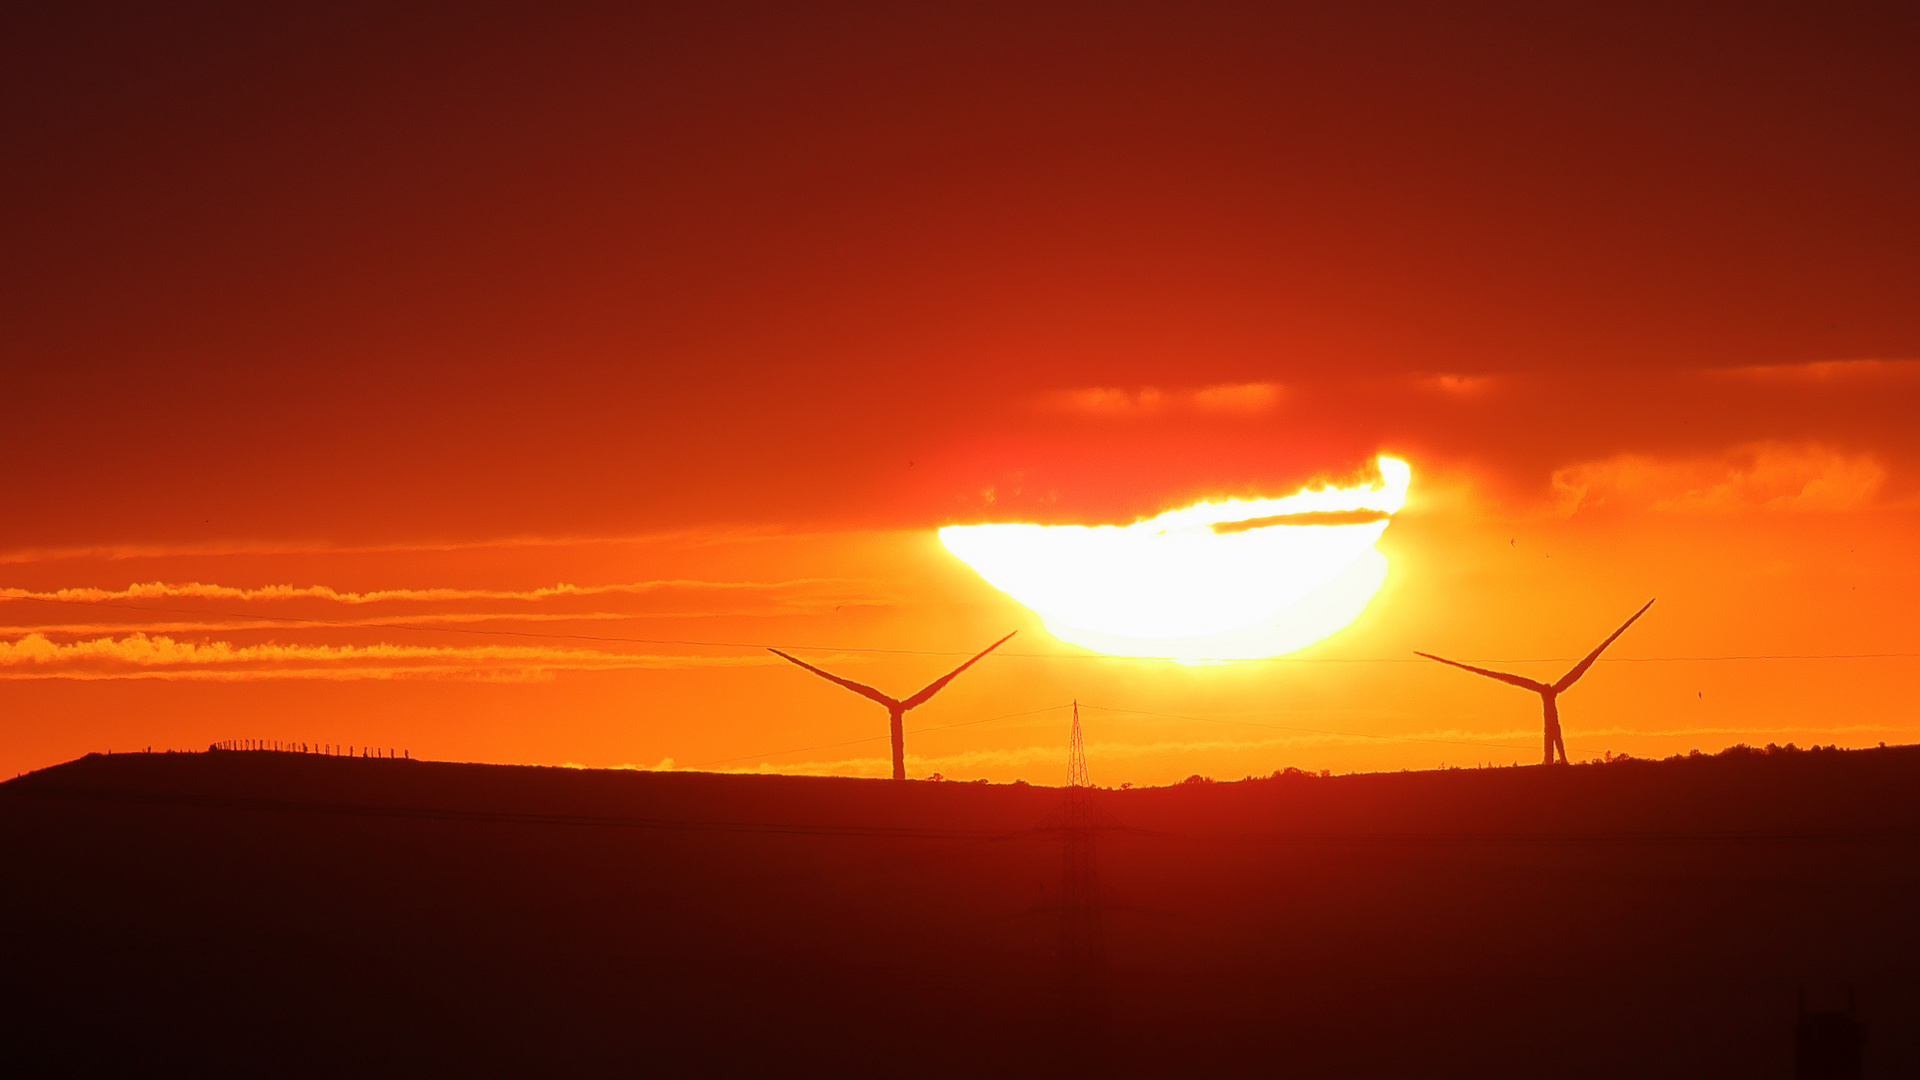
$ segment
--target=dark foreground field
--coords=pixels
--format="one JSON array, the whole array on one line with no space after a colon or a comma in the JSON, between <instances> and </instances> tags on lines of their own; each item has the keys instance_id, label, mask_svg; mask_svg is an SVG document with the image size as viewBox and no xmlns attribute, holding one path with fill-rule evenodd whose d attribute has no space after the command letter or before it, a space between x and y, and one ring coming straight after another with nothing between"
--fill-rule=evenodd
<instances>
[{"instance_id":1,"label":"dark foreground field","mask_svg":"<svg viewBox=\"0 0 1920 1080\"><path fill-rule=\"evenodd\" d=\"M975 1074L1324 1077L1791 1077L1797 987L1822 1006L1856 992L1870 1077L1920 1074L1920 747L1582 766L1265 780L1095 794L1106 969L1090 1010L1060 1000L1062 833L1044 827L1064 802L1058 788L562 770L237 752L90 757L0 784L0 943L6 969L1 1073L91 1075L372 1075Z\"/></svg>"}]
</instances>

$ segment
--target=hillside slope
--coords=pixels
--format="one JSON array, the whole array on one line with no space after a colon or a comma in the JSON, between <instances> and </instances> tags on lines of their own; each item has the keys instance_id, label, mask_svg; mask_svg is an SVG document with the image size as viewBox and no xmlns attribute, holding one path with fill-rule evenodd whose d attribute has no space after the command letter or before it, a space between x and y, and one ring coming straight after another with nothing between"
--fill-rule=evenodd
<instances>
[{"instance_id":1,"label":"hillside slope","mask_svg":"<svg viewBox=\"0 0 1920 1080\"><path fill-rule=\"evenodd\" d=\"M1095 1010L1064 1008L1060 998L1061 790L1021 786L553 769L244 752L92 756L0 784L0 945L8 963L7 1054L18 1072L85 1075L178 1068L228 1075L772 1073L1107 1075L1472 1076L1790 1076L1796 988L1823 1004L1858 993L1872 1075L1910 1075L1920 1062L1920 747L1576 766L1276 779L1095 793L1104 968Z\"/></svg>"}]
</instances>

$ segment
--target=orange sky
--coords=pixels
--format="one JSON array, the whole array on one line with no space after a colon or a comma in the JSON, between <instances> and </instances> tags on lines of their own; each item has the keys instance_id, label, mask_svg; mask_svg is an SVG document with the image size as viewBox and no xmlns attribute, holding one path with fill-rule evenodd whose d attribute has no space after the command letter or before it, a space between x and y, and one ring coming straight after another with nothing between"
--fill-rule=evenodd
<instances>
[{"instance_id":1,"label":"orange sky","mask_svg":"<svg viewBox=\"0 0 1920 1080\"><path fill-rule=\"evenodd\" d=\"M1537 760L1539 710L1527 694L1411 657L1413 648L1477 660L1574 659L1651 596L1660 602L1561 704L1571 754L1656 754L1744 742L1915 742L1920 448L1920 149L1920 24L1910 9L1626 11L1179 8L658 8L644 16L334 5L271 15L213 6L167 15L77 9L9 19L0 109L13 158L2 199L0 440L0 770L21 771L88 752L247 737L398 746L438 758L885 773L885 712L751 647L774 644L891 692L910 692L1011 628L1023 632L907 721L910 775L1059 780L1068 700L1082 700L1098 782ZM1385 533L1389 584L1351 629L1292 659L1204 668L1095 657L1063 644L942 550L933 530L957 522L1124 523L1209 496L1287 496L1308 482L1357 478L1380 451L1411 463L1412 498Z\"/></svg>"}]
</instances>

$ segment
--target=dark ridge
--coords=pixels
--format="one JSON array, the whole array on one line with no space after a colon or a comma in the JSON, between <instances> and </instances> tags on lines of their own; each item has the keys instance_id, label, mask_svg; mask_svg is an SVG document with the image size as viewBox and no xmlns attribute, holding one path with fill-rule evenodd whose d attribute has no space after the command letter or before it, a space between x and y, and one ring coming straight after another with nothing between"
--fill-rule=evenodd
<instances>
[{"instance_id":1,"label":"dark ridge","mask_svg":"<svg viewBox=\"0 0 1920 1080\"><path fill-rule=\"evenodd\" d=\"M0 784L6 1072L18 1075L791 1075L1792 1076L1794 1046L1823 1046L1864 1025L1867 1076L1911 1075L1920 1064L1920 747L1871 750L1751 751L1664 761L1252 780L1092 793L1103 969L1062 981L1063 790L1034 786L537 768L239 751L91 756Z\"/></svg>"},{"instance_id":2,"label":"dark ridge","mask_svg":"<svg viewBox=\"0 0 1920 1080\"><path fill-rule=\"evenodd\" d=\"M1348 511L1311 511L1224 522L1213 523L1208 527L1216 534L1231 534L1279 525L1339 525L1366 524L1388 520L1391 516L1388 512L1373 510L1352 510Z\"/></svg>"}]
</instances>

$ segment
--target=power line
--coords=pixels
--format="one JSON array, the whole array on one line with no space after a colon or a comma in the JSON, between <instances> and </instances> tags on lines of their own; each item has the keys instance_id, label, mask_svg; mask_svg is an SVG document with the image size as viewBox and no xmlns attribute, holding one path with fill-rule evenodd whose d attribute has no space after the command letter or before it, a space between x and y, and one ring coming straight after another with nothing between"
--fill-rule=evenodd
<instances>
[{"instance_id":1,"label":"power line","mask_svg":"<svg viewBox=\"0 0 1920 1080\"><path fill-rule=\"evenodd\" d=\"M698 769L706 766L815 750L836 748L888 739L891 735L880 735L836 743L819 745L713 760L685 765L682 769ZM905 734L913 734L971 726L1007 719L1038 714L1070 707L1063 704L957 723L912 729Z\"/></svg>"},{"instance_id":2,"label":"power line","mask_svg":"<svg viewBox=\"0 0 1920 1080\"><path fill-rule=\"evenodd\" d=\"M798 823L598 816L391 806L242 797L169 794L43 784L21 789L35 796L96 801L203 808L213 807L261 812L545 826L744 833L884 839L994 841L1042 835L1045 829L998 831ZM1920 841L1920 831L1901 828L1862 828L1839 830L1760 830L1719 833L1374 833L1350 832L1245 833L1125 829L1127 836L1152 841L1211 841L1384 846L1683 845L1864 842L1905 843Z\"/></svg>"},{"instance_id":3,"label":"power line","mask_svg":"<svg viewBox=\"0 0 1920 1080\"><path fill-rule=\"evenodd\" d=\"M1102 711L1226 725L1394 742L1409 742L1470 746L1529 751L1531 747L1466 740L1454 740L1349 732L1223 719L1094 705L1083 702L1079 706ZM738 761L759 759L815 750L832 749L884 740L890 736L879 735L864 738L712 760L678 766L683 769L695 769ZM912 729L909 734L953 729L1070 708L1067 703L951 724Z\"/></svg>"},{"instance_id":4,"label":"power line","mask_svg":"<svg viewBox=\"0 0 1920 1080\"><path fill-rule=\"evenodd\" d=\"M1409 847L1548 846L1703 846L1728 845L1870 843L1912 844L1920 841L1920 829L1865 827L1829 830L1749 830L1722 832L1541 832L1383 833L1322 831L1246 833L1129 829L1127 839L1189 843L1196 841L1248 842L1311 845Z\"/></svg>"},{"instance_id":5,"label":"power line","mask_svg":"<svg viewBox=\"0 0 1920 1080\"><path fill-rule=\"evenodd\" d=\"M421 807L402 807L207 795L167 794L45 784L22 789L37 796L194 807L215 807L274 812L492 823L638 829L716 831L723 832L903 839L998 840L1020 834L979 830L925 829L872 826L846 826L797 823L672 819L464 810Z\"/></svg>"},{"instance_id":6,"label":"power line","mask_svg":"<svg viewBox=\"0 0 1920 1080\"><path fill-rule=\"evenodd\" d=\"M1522 750L1529 750L1532 748L1477 741L1438 739L1393 735L1347 732L1245 721L1236 721L1179 714L1101 706L1082 702L1081 707L1110 712L1177 719L1198 722L1334 736L1371 739L1383 741L1428 743Z\"/></svg>"},{"instance_id":7,"label":"power line","mask_svg":"<svg viewBox=\"0 0 1920 1080\"><path fill-rule=\"evenodd\" d=\"M171 614L195 615L344 629L392 629L426 633L457 634L563 640L755 650L777 648L808 652L949 657L970 655L961 651L838 646L792 643L653 638L526 631L488 630L468 627L428 626L392 622L344 621L274 616L201 609L146 606L25 596L0 596L0 601L13 600ZM1026 659L1103 661L1146 660L1154 661L1301 664L1430 664L1418 657L1185 657L1149 654L999 652L996 656ZM1920 652L1882 652L1822 654L1744 654L1600 658L1600 663L1715 663L1722 662L1920 659ZM1576 657L1494 658L1467 657L1473 662L1514 664L1567 663L1582 659Z\"/></svg>"}]
</instances>

